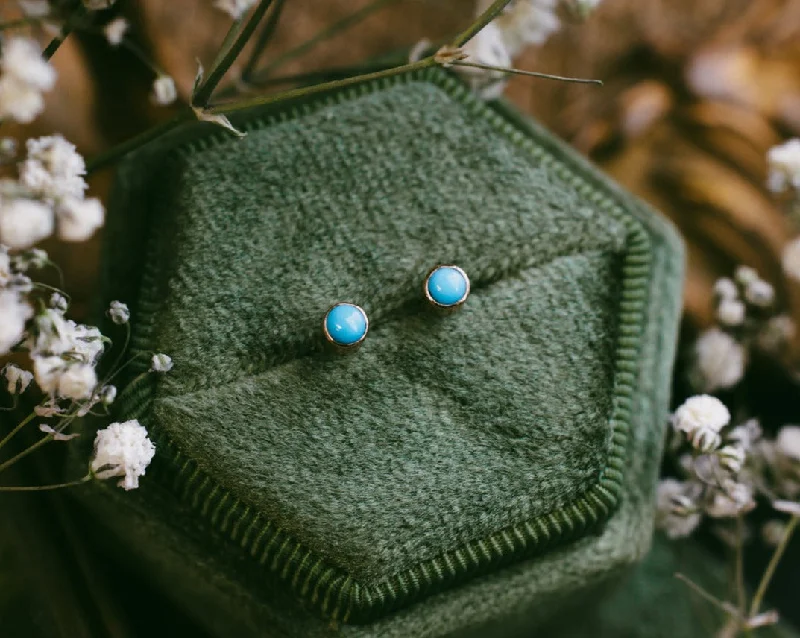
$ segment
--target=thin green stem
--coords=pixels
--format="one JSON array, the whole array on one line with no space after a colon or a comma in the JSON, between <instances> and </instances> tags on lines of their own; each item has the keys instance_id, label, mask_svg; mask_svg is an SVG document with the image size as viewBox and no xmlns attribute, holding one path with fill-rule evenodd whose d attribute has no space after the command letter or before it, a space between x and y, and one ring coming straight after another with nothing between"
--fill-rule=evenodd
<instances>
[{"instance_id":1,"label":"thin green stem","mask_svg":"<svg viewBox=\"0 0 800 638\"><path fill-rule=\"evenodd\" d=\"M461 47L470 40L497 16L501 13L506 6L512 1L510 0L495 0L469 27L462 32L452 41L451 46L456 47Z\"/></svg>"},{"instance_id":2,"label":"thin green stem","mask_svg":"<svg viewBox=\"0 0 800 638\"><path fill-rule=\"evenodd\" d=\"M85 15L86 10L81 2L62 27L59 35L53 38L43 51L42 56L45 60L51 59L61 45Z\"/></svg>"},{"instance_id":3,"label":"thin green stem","mask_svg":"<svg viewBox=\"0 0 800 638\"><path fill-rule=\"evenodd\" d=\"M274 34L281 16L286 0L276 0L265 24L254 45L242 72L242 79L247 83L268 44Z\"/></svg>"},{"instance_id":4,"label":"thin green stem","mask_svg":"<svg viewBox=\"0 0 800 638\"><path fill-rule=\"evenodd\" d=\"M320 43L333 37L343 32L362 21L369 16L382 8L400 0L375 0L359 10L346 16L318 33L300 45L278 56L264 68L257 72L255 76L255 81L259 82L286 63L307 53Z\"/></svg>"},{"instance_id":5,"label":"thin green stem","mask_svg":"<svg viewBox=\"0 0 800 638\"><path fill-rule=\"evenodd\" d=\"M41 491L52 490L75 486L88 482L92 479L92 474L90 473L80 479L64 483L39 486L0 486L0 492L18 492Z\"/></svg>"},{"instance_id":6,"label":"thin green stem","mask_svg":"<svg viewBox=\"0 0 800 638\"><path fill-rule=\"evenodd\" d=\"M431 58L427 58L418 62L399 66L372 73L365 74L287 91L272 95L252 97L231 103L219 105L209 109L210 113L214 114L234 112L256 106L279 103L284 101L307 96L326 91L338 89L368 81L390 77L403 73L430 67L437 63Z\"/></svg>"},{"instance_id":7,"label":"thin green stem","mask_svg":"<svg viewBox=\"0 0 800 638\"><path fill-rule=\"evenodd\" d=\"M736 537L735 560L735 576L737 595L737 600L739 612L743 618L747 611L746 590L744 576L744 523L743 516L739 514L736 520Z\"/></svg>"},{"instance_id":8,"label":"thin green stem","mask_svg":"<svg viewBox=\"0 0 800 638\"><path fill-rule=\"evenodd\" d=\"M191 109L187 109L179 113L169 120L165 121L122 143L90 159L87 163L87 175L114 162L128 153L141 147L147 143L163 135L176 127L181 123L189 120L194 117Z\"/></svg>"},{"instance_id":9,"label":"thin green stem","mask_svg":"<svg viewBox=\"0 0 800 638\"><path fill-rule=\"evenodd\" d=\"M193 106L205 108L216 86L236 59L255 31L259 23L274 0L261 0L244 27L240 31L233 42L224 53L221 58L217 60L207 76L195 93L192 100Z\"/></svg>"},{"instance_id":10,"label":"thin green stem","mask_svg":"<svg viewBox=\"0 0 800 638\"><path fill-rule=\"evenodd\" d=\"M786 527L783 537L775 550L758 586L750 607L749 613L749 617L752 618L758 615L761 604L778 565L800 520L800 517L793 515Z\"/></svg>"},{"instance_id":11,"label":"thin green stem","mask_svg":"<svg viewBox=\"0 0 800 638\"><path fill-rule=\"evenodd\" d=\"M0 449L9 441L19 432L31 421L36 417L35 412L32 412L24 419L10 432L0 441Z\"/></svg>"},{"instance_id":12,"label":"thin green stem","mask_svg":"<svg viewBox=\"0 0 800 638\"><path fill-rule=\"evenodd\" d=\"M682 573L675 573L673 576L684 583L698 595L725 613L734 617L741 619L736 609L728 603L722 601L693 581Z\"/></svg>"},{"instance_id":13,"label":"thin green stem","mask_svg":"<svg viewBox=\"0 0 800 638\"><path fill-rule=\"evenodd\" d=\"M590 79L567 77L554 75L505 67L501 67L462 60L455 60L448 63L457 66L470 67L485 70L500 72L506 74L512 74L574 83L603 85L602 81L594 79Z\"/></svg>"},{"instance_id":14,"label":"thin green stem","mask_svg":"<svg viewBox=\"0 0 800 638\"><path fill-rule=\"evenodd\" d=\"M55 437L51 434L49 434L16 455L4 463L0 464L0 473L23 458L41 447L50 441Z\"/></svg>"}]
</instances>

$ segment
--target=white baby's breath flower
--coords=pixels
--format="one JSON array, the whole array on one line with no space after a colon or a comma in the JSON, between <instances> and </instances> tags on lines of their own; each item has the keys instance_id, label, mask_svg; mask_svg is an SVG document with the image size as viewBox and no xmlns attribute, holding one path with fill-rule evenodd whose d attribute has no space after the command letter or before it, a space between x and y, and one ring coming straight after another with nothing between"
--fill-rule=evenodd
<instances>
[{"instance_id":1,"label":"white baby's breath flower","mask_svg":"<svg viewBox=\"0 0 800 638\"><path fill-rule=\"evenodd\" d=\"M59 377L57 395L66 399L79 400L88 399L92 394L97 384L97 377L93 366L88 364L77 364L73 365L69 365Z\"/></svg>"},{"instance_id":2,"label":"white baby's breath flower","mask_svg":"<svg viewBox=\"0 0 800 638\"><path fill-rule=\"evenodd\" d=\"M7 364L3 370L3 373L8 383L7 387L10 394L14 395L23 393L31 383L33 376L31 372L24 370L13 364Z\"/></svg>"},{"instance_id":3,"label":"white baby's breath flower","mask_svg":"<svg viewBox=\"0 0 800 638\"><path fill-rule=\"evenodd\" d=\"M53 212L49 207L39 201L18 198L9 200L0 200L0 241L12 248L19 249L29 248L34 244L52 234L53 230Z\"/></svg>"},{"instance_id":4,"label":"white baby's breath flower","mask_svg":"<svg viewBox=\"0 0 800 638\"><path fill-rule=\"evenodd\" d=\"M742 286L745 287L755 281L759 280L760 278L757 271L753 268L745 265L741 265L736 268L734 275L735 280Z\"/></svg>"},{"instance_id":5,"label":"white baby's breath flower","mask_svg":"<svg viewBox=\"0 0 800 638\"><path fill-rule=\"evenodd\" d=\"M722 299L717 308L717 319L723 325L731 327L742 325L745 319L746 313L746 305L737 299Z\"/></svg>"},{"instance_id":6,"label":"white baby's breath flower","mask_svg":"<svg viewBox=\"0 0 800 638\"><path fill-rule=\"evenodd\" d=\"M56 80L56 73L52 66L42 58L40 47L33 39L14 37L4 41L0 66L0 118L10 118L24 124L32 121L45 108L42 93L51 90Z\"/></svg>"},{"instance_id":7,"label":"white baby's breath flower","mask_svg":"<svg viewBox=\"0 0 800 638\"><path fill-rule=\"evenodd\" d=\"M167 75L161 75L156 78L153 84L152 98L153 102L159 105L168 105L174 102L177 98L177 90L173 78Z\"/></svg>"},{"instance_id":8,"label":"white baby's breath flower","mask_svg":"<svg viewBox=\"0 0 800 638\"><path fill-rule=\"evenodd\" d=\"M800 139L795 138L784 143L770 148L767 154L768 173L767 188L773 192L780 193L792 188L800 190Z\"/></svg>"},{"instance_id":9,"label":"white baby's breath flower","mask_svg":"<svg viewBox=\"0 0 800 638\"><path fill-rule=\"evenodd\" d=\"M107 40L112 46L116 46L120 45L129 27L128 21L121 17L117 17L105 25L104 29L104 33Z\"/></svg>"},{"instance_id":10,"label":"white baby's breath flower","mask_svg":"<svg viewBox=\"0 0 800 638\"><path fill-rule=\"evenodd\" d=\"M715 282L713 290L715 297L719 300L734 300L738 298L738 289L734 281L727 277L722 277Z\"/></svg>"},{"instance_id":11,"label":"white baby's breath flower","mask_svg":"<svg viewBox=\"0 0 800 638\"><path fill-rule=\"evenodd\" d=\"M790 278L800 281L800 237L797 237L785 246L782 257L782 263L784 271Z\"/></svg>"},{"instance_id":12,"label":"white baby's breath flower","mask_svg":"<svg viewBox=\"0 0 800 638\"><path fill-rule=\"evenodd\" d=\"M118 485L127 490L138 488L139 478L143 476L155 453L155 447L147 435L146 429L135 420L120 423L113 423L108 427L97 432L94 445L94 453L90 464L91 470L96 478L103 480L114 477L122 477Z\"/></svg>"},{"instance_id":13,"label":"white baby's breath flower","mask_svg":"<svg viewBox=\"0 0 800 638\"><path fill-rule=\"evenodd\" d=\"M502 33L503 40L509 55L514 58L528 45L541 45L554 33L561 28L561 22L557 14L558 0L518 0L495 20Z\"/></svg>"},{"instance_id":14,"label":"white baby's breath flower","mask_svg":"<svg viewBox=\"0 0 800 638\"><path fill-rule=\"evenodd\" d=\"M58 221L58 234L60 239L70 242L78 242L87 240L97 229L103 225L104 217L104 207L97 198L81 199L68 197L63 199L56 209Z\"/></svg>"},{"instance_id":15,"label":"white baby's breath flower","mask_svg":"<svg viewBox=\"0 0 800 638\"><path fill-rule=\"evenodd\" d=\"M673 425L676 430L684 433L695 448L705 453L718 447L720 440L719 432L730 422L730 413L726 406L717 398L707 395L698 395L689 398L677 409L673 416Z\"/></svg>"},{"instance_id":16,"label":"white baby's breath flower","mask_svg":"<svg viewBox=\"0 0 800 638\"><path fill-rule=\"evenodd\" d=\"M31 269L41 269L49 263L49 258L47 252L38 248L33 248L22 252L17 252L13 257L13 265L16 270L20 272L25 272Z\"/></svg>"},{"instance_id":17,"label":"white baby's breath flower","mask_svg":"<svg viewBox=\"0 0 800 638\"><path fill-rule=\"evenodd\" d=\"M464 46L463 51L467 57L467 61L504 68L511 67L512 61L504 43L500 29L495 22L490 22ZM506 75L500 72L461 66L456 66L457 70L469 83L473 90L483 98L488 100L498 98L502 93L507 82Z\"/></svg>"},{"instance_id":18,"label":"white baby's breath flower","mask_svg":"<svg viewBox=\"0 0 800 638\"><path fill-rule=\"evenodd\" d=\"M701 520L701 514L693 500L687 494L687 485L674 479L668 478L660 481L657 490L657 499L656 522L657 527L665 532L669 538L674 539L688 536L696 529Z\"/></svg>"},{"instance_id":19,"label":"white baby's breath flower","mask_svg":"<svg viewBox=\"0 0 800 638\"><path fill-rule=\"evenodd\" d=\"M785 457L794 461L800 462L800 426L792 425L786 425L780 429L775 443L777 452Z\"/></svg>"},{"instance_id":20,"label":"white baby's breath flower","mask_svg":"<svg viewBox=\"0 0 800 638\"><path fill-rule=\"evenodd\" d=\"M755 506L752 489L748 485L730 480L723 482L722 489L715 491L711 500L706 507L706 513L713 518L727 518L734 517L752 510Z\"/></svg>"},{"instance_id":21,"label":"white baby's breath flower","mask_svg":"<svg viewBox=\"0 0 800 638\"><path fill-rule=\"evenodd\" d=\"M27 321L34 314L30 305L18 292L10 290L0 290L0 355L6 354L23 338Z\"/></svg>"},{"instance_id":22,"label":"white baby's breath flower","mask_svg":"<svg viewBox=\"0 0 800 638\"><path fill-rule=\"evenodd\" d=\"M49 302L49 307L61 313L65 312L68 308L68 302L66 298L61 294L55 291L51 296Z\"/></svg>"},{"instance_id":23,"label":"white baby's breath flower","mask_svg":"<svg viewBox=\"0 0 800 638\"><path fill-rule=\"evenodd\" d=\"M126 324L130 318L130 312L127 305L119 301L114 300L110 304L108 314L114 323L119 325Z\"/></svg>"},{"instance_id":24,"label":"white baby's breath flower","mask_svg":"<svg viewBox=\"0 0 800 638\"><path fill-rule=\"evenodd\" d=\"M173 367L173 361L168 355L161 353L157 353L152 356L150 370L154 372L163 373L169 372Z\"/></svg>"},{"instance_id":25,"label":"white baby's breath flower","mask_svg":"<svg viewBox=\"0 0 800 638\"><path fill-rule=\"evenodd\" d=\"M792 318L784 314L771 317L762 327L757 336L757 342L759 347L767 352L775 354L782 352L794 338L796 334L796 325Z\"/></svg>"},{"instance_id":26,"label":"white baby's breath flower","mask_svg":"<svg viewBox=\"0 0 800 638\"><path fill-rule=\"evenodd\" d=\"M255 4L256 0L215 0L213 6L218 9L227 13L234 19L238 19Z\"/></svg>"},{"instance_id":27,"label":"white baby's breath flower","mask_svg":"<svg viewBox=\"0 0 800 638\"><path fill-rule=\"evenodd\" d=\"M745 299L754 306L761 307L769 307L774 302L775 296L775 292L773 286L760 278L749 283L745 289Z\"/></svg>"},{"instance_id":28,"label":"white baby's breath flower","mask_svg":"<svg viewBox=\"0 0 800 638\"><path fill-rule=\"evenodd\" d=\"M117 388L113 385L107 385L100 389L98 394L98 398L99 402L105 405L109 405L113 403L116 398L117 394Z\"/></svg>"},{"instance_id":29,"label":"white baby's breath flower","mask_svg":"<svg viewBox=\"0 0 800 638\"><path fill-rule=\"evenodd\" d=\"M741 471L746 459L746 454L744 449L736 445L726 445L716 451L720 466L732 474L737 474Z\"/></svg>"},{"instance_id":30,"label":"white baby's breath flower","mask_svg":"<svg viewBox=\"0 0 800 638\"><path fill-rule=\"evenodd\" d=\"M708 392L732 387L740 381L745 372L746 354L744 347L728 334L716 328L711 328L703 333L698 339L695 345L694 356L694 367L691 373L693 383L697 388Z\"/></svg>"},{"instance_id":31,"label":"white baby's breath flower","mask_svg":"<svg viewBox=\"0 0 800 638\"><path fill-rule=\"evenodd\" d=\"M733 429L726 435L726 441L742 449L746 452L750 450L756 442L760 440L762 436L762 429L757 419L751 419Z\"/></svg>"},{"instance_id":32,"label":"white baby's breath flower","mask_svg":"<svg viewBox=\"0 0 800 638\"><path fill-rule=\"evenodd\" d=\"M87 186L83 177L86 173L84 160L76 150L75 146L59 135L27 140L27 158L20 166L20 182L34 193L49 202L55 202L68 198L82 200Z\"/></svg>"}]
</instances>

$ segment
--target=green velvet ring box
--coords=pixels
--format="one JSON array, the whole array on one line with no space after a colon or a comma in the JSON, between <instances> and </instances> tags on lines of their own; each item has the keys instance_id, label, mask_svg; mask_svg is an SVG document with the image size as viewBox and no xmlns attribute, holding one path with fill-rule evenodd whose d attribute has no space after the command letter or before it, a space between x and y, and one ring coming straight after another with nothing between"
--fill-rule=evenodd
<instances>
[{"instance_id":1,"label":"green velvet ring box","mask_svg":"<svg viewBox=\"0 0 800 638\"><path fill-rule=\"evenodd\" d=\"M157 456L137 492L126 493L107 483L94 488L84 499L149 577L219 636L321 636L336 628L343 636L499 635L510 628L537 626L564 607L600 591L648 551L654 500L681 297L682 248L673 228L539 128L501 107L487 107L447 72L434 70L361 85L280 109L250 113L233 122L248 132L241 141L207 124L192 127L132 157L120 168L109 228L104 302L116 297L132 305L132 352L168 352L176 364L170 375L148 375L121 393L114 419L140 419L157 443ZM360 304L370 317L370 333L358 353L342 357L323 348L322 317L339 300ZM460 312L442 317L427 307L422 288L428 270L440 263L460 265L472 279L471 295Z\"/></svg>"}]
</instances>

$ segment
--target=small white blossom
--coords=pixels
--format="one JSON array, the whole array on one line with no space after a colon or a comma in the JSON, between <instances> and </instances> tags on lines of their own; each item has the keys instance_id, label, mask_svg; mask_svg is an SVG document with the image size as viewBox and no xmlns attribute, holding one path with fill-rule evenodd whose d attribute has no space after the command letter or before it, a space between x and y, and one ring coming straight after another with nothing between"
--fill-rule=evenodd
<instances>
[{"instance_id":1,"label":"small white blossom","mask_svg":"<svg viewBox=\"0 0 800 638\"><path fill-rule=\"evenodd\" d=\"M736 300L738 297L738 289L735 283L732 279L726 277L722 277L715 282L713 290L715 297L720 300Z\"/></svg>"},{"instance_id":2,"label":"small white blossom","mask_svg":"<svg viewBox=\"0 0 800 638\"><path fill-rule=\"evenodd\" d=\"M727 445L716 451L720 465L725 469L732 474L738 474L741 470L747 457L743 448L735 445Z\"/></svg>"},{"instance_id":3,"label":"small white blossom","mask_svg":"<svg viewBox=\"0 0 800 638\"><path fill-rule=\"evenodd\" d=\"M744 347L728 334L716 328L711 328L703 333L697 340L694 353L695 357L692 373L692 380L695 386L702 390L709 392L734 386L741 380L745 372L746 354Z\"/></svg>"},{"instance_id":4,"label":"small white blossom","mask_svg":"<svg viewBox=\"0 0 800 638\"><path fill-rule=\"evenodd\" d=\"M173 367L172 359L168 355L161 353L157 353L152 356L150 370L154 372L165 373L170 371Z\"/></svg>"},{"instance_id":5,"label":"small white blossom","mask_svg":"<svg viewBox=\"0 0 800 638\"><path fill-rule=\"evenodd\" d=\"M127 305L117 300L111 302L108 313L113 322L118 325L125 324L130 320L130 312Z\"/></svg>"},{"instance_id":6,"label":"small white blossom","mask_svg":"<svg viewBox=\"0 0 800 638\"><path fill-rule=\"evenodd\" d=\"M673 425L675 429L684 433L695 448L703 452L707 452L718 447L720 440L719 432L730 422L730 413L725 405L717 398L707 395L697 395L689 398L678 408L673 416Z\"/></svg>"},{"instance_id":7,"label":"small white blossom","mask_svg":"<svg viewBox=\"0 0 800 638\"><path fill-rule=\"evenodd\" d=\"M18 37L13 37L4 42L0 64L0 118L10 118L24 124L32 121L45 108L42 93L51 90L56 80L56 73L52 66L42 58L40 47L34 40Z\"/></svg>"},{"instance_id":8,"label":"small white blossom","mask_svg":"<svg viewBox=\"0 0 800 638\"><path fill-rule=\"evenodd\" d=\"M797 237L786 245L783 252L782 259L783 271L791 278L800 281L800 237Z\"/></svg>"},{"instance_id":9,"label":"small white blossom","mask_svg":"<svg viewBox=\"0 0 800 638\"><path fill-rule=\"evenodd\" d=\"M777 146L772 147L767 153L768 173L767 186L770 191L777 193L783 192L791 188L800 190L800 139L795 138Z\"/></svg>"},{"instance_id":10,"label":"small white blossom","mask_svg":"<svg viewBox=\"0 0 800 638\"><path fill-rule=\"evenodd\" d=\"M49 202L54 202L69 198L82 200L87 186L83 177L86 172L84 159L76 150L75 146L59 135L27 140L27 158L20 166L20 182L32 192Z\"/></svg>"},{"instance_id":11,"label":"small white blossom","mask_svg":"<svg viewBox=\"0 0 800 638\"><path fill-rule=\"evenodd\" d=\"M760 440L762 435L762 429L757 419L751 419L733 429L726 435L726 441L733 444L746 452L750 450L756 442Z\"/></svg>"},{"instance_id":12,"label":"small white blossom","mask_svg":"<svg viewBox=\"0 0 800 638\"><path fill-rule=\"evenodd\" d=\"M52 234L54 221L52 210L46 205L34 200L20 198L9 200L0 200L0 241L12 248L19 249L27 248Z\"/></svg>"},{"instance_id":13,"label":"small white blossom","mask_svg":"<svg viewBox=\"0 0 800 638\"><path fill-rule=\"evenodd\" d=\"M33 356L35 378L42 391L52 396L75 400L86 399L90 397L97 383L97 377L93 366L89 364L69 362L60 356Z\"/></svg>"},{"instance_id":14,"label":"small white blossom","mask_svg":"<svg viewBox=\"0 0 800 638\"><path fill-rule=\"evenodd\" d=\"M7 162L15 158L17 153L17 143L15 139L5 137L7 138L0 138L0 162Z\"/></svg>"},{"instance_id":15,"label":"small white blossom","mask_svg":"<svg viewBox=\"0 0 800 638\"><path fill-rule=\"evenodd\" d=\"M122 423L114 423L97 433L94 445L94 453L90 467L96 478L103 480L117 476L122 477L118 485L127 490L138 488L139 477L143 476L155 453L155 447L148 437L146 429L135 420Z\"/></svg>"},{"instance_id":16,"label":"small white blossom","mask_svg":"<svg viewBox=\"0 0 800 638\"><path fill-rule=\"evenodd\" d=\"M51 296L49 302L49 306L53 309L62 313L66 311L68 307L68 302L66 298L61 294L55 291Z\"/></svg>"},{"instance_id":17,"label":"small white blossom","mask_svg":"<svg viewBox=\"0 0 800 638\"><path fill-rule=\"evenodd\" d=\"M749 283L745 289L745 297L748 302L757 307L769 307L774 302L775 296L775 292L773 286L762 279L758 279Z\"/></svg>"},{"instance_id":18,"label":"small white blossom","mask_svg":"<svg viewBox=\"0 0 800 638\"><path fill-rule=\"evenodd\" d=\"M795 461L800 462L800 426L788 425L781 428L775 442L777 451L786 458Z\"/></svg>"},{"instance_id":19,"label":"small white blossom","mask_svg":"<svg viewBox=\"0 0 800 638\"><path fill-rule=\"evenodd\" d=\"M168 105L174 102L177 98L177 90L173 78L167 75L159 75L153 83L152 101L159 105Z\"/></svg>"},{"instance_id":20,"label":"small white blossom","mask_svg":"<svg viewBox=\"0 0 800 638\"><path fill-rule=\"evenodd\" d=\"M104 28L104 33L107 40L112 46L116 46L120 45L129 27L128 21L121 17L117 17L109 22Z\"/></svg>"},{"instance_id":21,"label":"small white blossom","mask_svg":"<svg viewBox=\"0 0 800 638\"><path fill-rule=\"evenodd\" d=\"M0 290L0 356L7 353L24 337L26 322L34 314L30 304L15 291L9 290Z\"/></svg>"},{"instance_id":22,"label":"small white blossom","mask_svg":"<svg viewBox=\"0 0 800 638\"><path fill-rule=\"evenodd\" d=\"M796 334L796 326L792 318L787 315L777 315L769 319L763 326L757 336L758 346L767 352L776 354L784 350L794 338Z\"/></svg>"},{"instance_id":23,"label":"small white blossom","mask_svg":"<svg viewBox=\"0 0 800 638\"><path fill-rule=\"evenodd\" d=\"M3 374L8 382L8 392L13 395L22 394L31 383L33 376L31 372L24 370L13 364L7 364L3 370Z\"/></svg>"},{"instance_id":24,"label":"small white blossom","mask_svg":"<svg viewBox=\"0 0 800 638\"><path fill-rule=\"evenodd\" d=\"M701 514L693 500L687 494L687 485L674 479L669 478L659 481L657 491L657 499L656 522L657 527L665 532L669 538L674 539L685 537L697 528L701 520Z\"/></svg>"},{"instance_id":25,"label":"small white blossom","mask_svg":"<svg viewBox=\"0 0 800 638\"><path fill-rule=\"evenodd\" d=\"M490 22L464 46L463 51L467 57L467 61L505 68L511 67L512 61L504 43L500 29L495 22ZM457 72L466 78L473 90L477 92L484 100L496 99L501 95L507 82L506 75L500 72L461 66L457 66Z\"/></svg>"},{"instance_id":26,"label":"small white blossom","mask_svg":"<svg viewBox=\"0 0 800 638\"><path fill-rule=\"evenodd\" d=\"M752 489L745 484L729 480L723 483L722 489L715 492L710 503L706 507L706 513L713 518L725 518L734 517L752 510L755 506Z\"/></svg>"},{"instance_id":27,"label":"small white blossom","mask_svg":"<svg viewBox=\"0 0 800 638\"><path fill-rule=\"evenodd\" d=\"M746 316L746 305L737 299L722 299L717 308L717 319L723 325L731 327L742 325Z\"/></svg>"},{"instance_id":28,"label":"small white blossom","mask_svg":"<svg viewBox=\"0 0 800 638\"><path fill-rule=\"evenodd\" d=\"M87 240L97 229L103 225L104 217L104 208L97 198L83 199L68 197L61 201L56 210L58 221L58 234L60 239L70 242L78 242Z\"/></svg>"},{"instance_id":29,"label":"small white blossom","mask_svg":"<svg viewBox=\"0 0 800 638\"><path fill-rule=\"evenodd\" d=\"M99 391L98 396L99 402L105 405L109 405L113 403L116 398L117 394L117 388L113 385L106 385Z\"/></svg>"},{"instance_id":30,"label":"small white blossom","mask_svg":"<svg viewBox=\"0 0 800 638\"><path fill-rule=\"evenodd\" d=\"M495 20L502 33L503 39L509 55L513 58L521 52L528 45L541 45L554 33L560 29L562 23L557 15L558 0L518 0Z\"/></svg>"},{"instance_id":31,"label":"small white blossom","mask_svg":"<svg viewBox=\"0 0 800 638\"><path fill-rule=\"evenodd\" d=\"M24 272L30 269L38 269L42 268L49 263L49 258L47 252L38 248L34 248L20 253L16 253L13 257L13 263L14 267L17 271Z\"/></svg>"},{"instance_id":32,"label":"small white blossom","mask_svg":"<svg viewBox=\"0 0 800 638\"><path fill-rule=\"evenodd\" d=\"M748 266L741 265L736 268L734 275L735 280L742 286L745 287L751 283L760 279L757 271L753 268Z\"/></svg>"},{"instance_id":33,"label":"small white blossom","mask_svg":"<svg viewBox=\"0 0 800 638\"><path fill-rule=\"evenodd\" d=\"M256 0L215 0L214 7L229 14L234 19L238 19L255 4Z\"/></svg>"}]
</instances>

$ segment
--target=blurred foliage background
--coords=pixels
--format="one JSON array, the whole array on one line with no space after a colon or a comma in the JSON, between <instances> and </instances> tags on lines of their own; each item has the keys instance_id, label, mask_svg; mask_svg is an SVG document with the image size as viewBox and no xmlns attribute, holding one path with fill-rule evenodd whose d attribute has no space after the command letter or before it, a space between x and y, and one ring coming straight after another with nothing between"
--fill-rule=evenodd
<instances>
[{"instance_id":1,"label":"blurred foliage background","mask_svg":"<svg viewBox=\"0 0 800 638\"><path fill-rule=\"evenodd\" d=\"M780 301L800 320L800 287L785 280L780 265L781 248L796 231L785 214L785 205L765 190L767 149L790 136L800 136L800 1L783 0L605 0L586 22L569 24L540 48L531 48L516 64L518 68L604 80L603 88L513 78L505 96L591 158L619 182L671 217L688 241L685 340L712 320L711 285L739 264L751 265L776 286ZM231 22L207 0L120 0L107 11L96 12L67 39L53 59L60 77L43 116L25 128L6 122L3 134L21 139L59 131L88 158L172 116L172 109L153 105L149 98L154 73L140 58L145 57L176 80L181 101L187 102L199 60L210 65ZM95 554L89 543L91 523L71 514L62 495L5 495L0 520L0 633L3 637L204 635L137 577L117 569L112 553ZM377 8L370 0L285 0L275 34L248 82L242 80L242 64L233 65L226 93L275 91L293 86L292 81L275 81L296 74L351 67L383 55L401 56L419 40L444 41L470 22L474 5L466 0L382 0ZM44 246L62 267L76 314L84 313L96 285L101 233L87 244L48 243ZM754 403L774 422L800 421L797 387L776 362L762 362L752 368ZM776 580L776 599L785 599L784 611L799 620L793 576L800 557L795 546ZM120 14L130 22L129 47L111 48L103 37L102 25ZM288 58L285 54L341 20L352 24L333 37ZM92 175L90 193L106 198L113 180L113 166ZM0 23L20 17L13 0L0 2ZM754 574L761 569L762 555L752 551L749 568ZM675 387L682 393L680 370Z\"/></svg>"}]
</instances>

